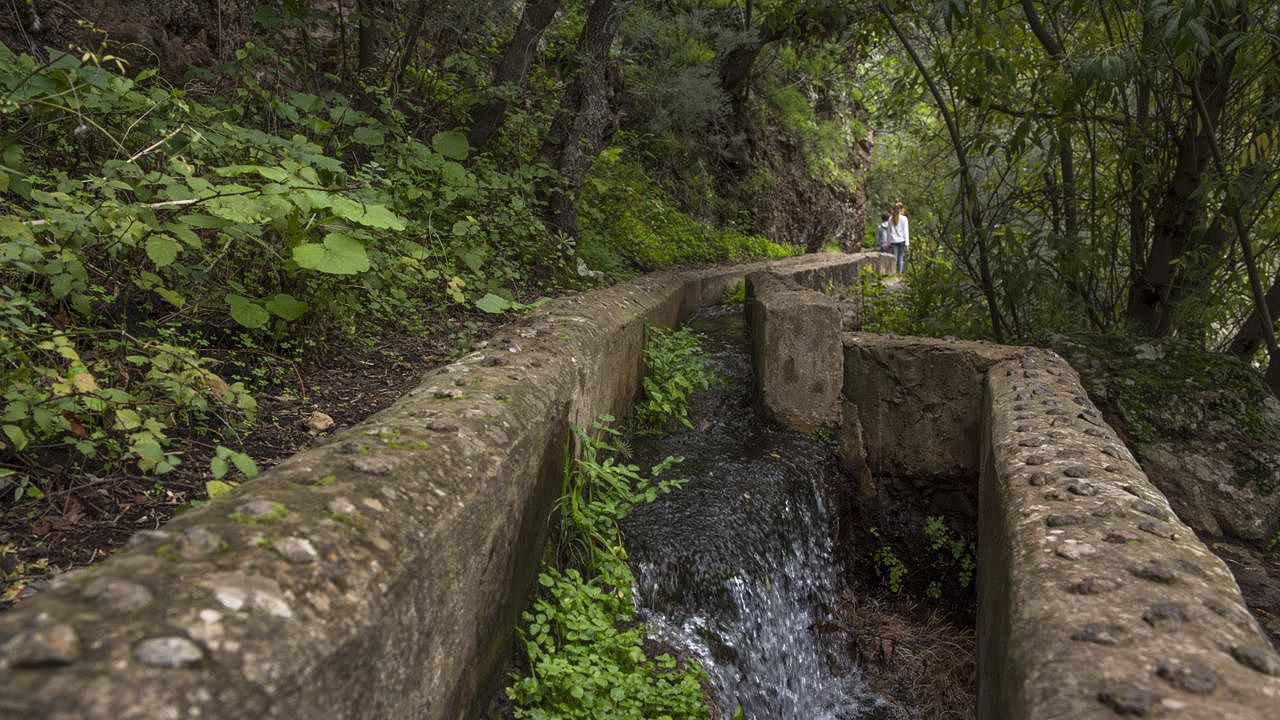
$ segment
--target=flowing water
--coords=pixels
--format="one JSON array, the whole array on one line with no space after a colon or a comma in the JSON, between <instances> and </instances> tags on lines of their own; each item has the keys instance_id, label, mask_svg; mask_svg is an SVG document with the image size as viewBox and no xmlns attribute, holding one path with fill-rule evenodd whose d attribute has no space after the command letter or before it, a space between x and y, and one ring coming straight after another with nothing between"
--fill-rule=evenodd
<instances>
[{"instance_id":1,"label":"flowing water","mask_svg":"<svg viewBox=\"0 0 1280 720\"><path fill-rule=\"evenodd\" d=\"M671 454L686 458L671 474L689 479L687 485L636 510L624 524L627 551L637 580L641 615L660 639L694 653L709 671L717 704L730 711L739 704L746 720L851 720L876 717L884 707L842 662L835 638L814 631L827 620L823 602L832 597L837 576L821 489L824 473L834 472L830 448L802 435L770 429L753 416L750 361L741 310L711 309L688 323L702 335L714 369L730 383L696 399L692 420L696 429L636 439L636 463L646 467Z\"/></svg>"}]
</instances>

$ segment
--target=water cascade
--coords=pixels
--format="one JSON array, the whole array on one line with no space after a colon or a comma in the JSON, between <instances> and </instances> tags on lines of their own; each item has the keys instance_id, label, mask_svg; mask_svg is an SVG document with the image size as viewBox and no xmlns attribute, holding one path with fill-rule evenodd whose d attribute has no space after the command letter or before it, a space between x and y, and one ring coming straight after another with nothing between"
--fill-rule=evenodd
<instances>
[{"instance_id":1,"label":"water cascade","mask_svg":"<svg viewBox=\"0 0 1280 720\"><path fill-rule=\"evenodd\" d=\"M837 579L822 488L826 473L836 473L831 450L819 440L770 428L756 419L752 406L750 362L741 311L712 308L688 323L704 335L704 346L715 370L727 383L695 400L692 429L636 439L636 462L645 467L670 454L686 458L672 473L689 480L683 488L637 509L625 524L627 550L637 579L641 615L661 640L692 652L708 669L717 703L728 712L739 704L747 720L846 720L874 717L884 711L883 704L867 691L841 654L839 638L819 635L815 628L826 624L824 604L833 596Z\"/></svg>"}]
</instances>

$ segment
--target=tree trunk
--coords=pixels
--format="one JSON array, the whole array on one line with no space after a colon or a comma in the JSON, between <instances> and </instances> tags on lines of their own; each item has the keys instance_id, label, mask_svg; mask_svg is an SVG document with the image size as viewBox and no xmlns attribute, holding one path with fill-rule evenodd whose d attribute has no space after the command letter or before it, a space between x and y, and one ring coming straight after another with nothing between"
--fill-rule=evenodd
<instances>
[{"instance_id":1,"label":"tree trunk","mask_svg":"<svg viewBox=\"0 0 1280 720\"><path fill-rule=\"evenodd\" d=\"M1004 322L999 306L990 269L988 241L979 203L976 184L971 173L966 151L955 119L932 75L908 40L890 11L884 3L880 2L877 7L908 54L927 86L944 121L957 159L961 188L962 228L966 226L973 228L978 254L980 288L986 301L994 339L1000 343L1005 343Z\"/></svg>"},{"instance_id":2,"label":"tree trunk","mask_svg":"<svg viewBox=\"0 0 1280 720\"><path fill-rule=\"evenodd\" d=\"M617 118L609 103L618 74L611 64L609 54L618 27L630 4L630 0L593 0L576 49L578 68L566 91L538 156L561 175L561 184L545 192L547 222L550 229L575 237L577 230L576 196L586 172L617 129Z\"/></svg>"},{"instance_id":3,"label":"tree trunk","mask_svg":"<svg viewBox=\"0 0 1280 720\"><path fill-rule=\"evenodd\" d=\"M1256 304L1248 317L1229 346L1229 352L1243 360L1251 359L1265 342L1265 334L1263 328L1262 313ZM1265 297L1266 305L1272 318L1280 317L1280 271L1278 271Z\"/></svg>"},{"instance_id":4,"label":"tree trunk","mask_svg":"<svg viewBox=\"0 0 1280 720\"><path fill-rule=\"evenodd\" d=\"M561 0L527 0L515 33L508 45L505 53L494 72L491 85L495 90L507 84L518 86L522 84L540 39L560 8ZM502 124L508 105L504 99L495 100L478 106L471 112L471 123L468 140L472 148L482 148Z\"/></svg>"},{"instance_id":5,"label":"tree trunk","mask_svg":"<svg viewBox=\"0 0 1280 720\"><path fill-rule=\"evenodd\" d=\"M391 92L393 96L398 95L404 75L410 62L416 54L419 38L424 25L429 8L434 0L419 0L406 30L403 44L391 80Z\"/></svg>"},{"instance_id":6,"label":"tree trunk","mask_svg":"<svg viewBox=\"0 0 1280 720\"><path fill-rule=\"evenodd\" d=\"M1212 160L1210 127L1216 127L1227 98L1228 88L1235 63L1235 55L1233 51L1221 54L1209 54L1202 64L1193 90L1203 99L1209 122L1201 122L1194 109L1189 115L1178 145L1178 155L1173 174L1155 208L1153 230L1145 260L1136 270L1130 289L1126 317L1137 332L1153 336L1168 334L1173 328L1171 320L1171 291L1177 279L1179 261L1191 250L1196 249L1196 227L1203 220L1204 208L1203 199L1197 191ZM1229 29L1219 26L1219 37Z\"/></svg>"},{"instance_id":7,"label":"tree trunk","mask_svg":"<svg viewBox=\"0 0 1280 720\"><path fill-rule=\"evenodd\" d=\"M1066 126L1059 128L1058 142L1059 166L1062 181L1061 190L1062 194L1061 198L1066 234L1070 238L1074 238L1078 232L1078 216L1075 178L1074 173L1072 132ZM1066 56L1063 46L1046 28L1030 0L1020 0L1023 13L1033 34L1046 52L1059 66L1059 71L1065 71Z\"/></svg>"},{"instance_id":8,"label":"tree trunk","mask_svg":"<svg viewBox=\"0 0 1280 720\"><path fill-rule=\"evenodd\" d=\"M374 14L374 7L379 0L359 0L357 4L358 16L358 30L357 75L373 66L376 61L379 39Z\"/></svg>"}]
</instances>

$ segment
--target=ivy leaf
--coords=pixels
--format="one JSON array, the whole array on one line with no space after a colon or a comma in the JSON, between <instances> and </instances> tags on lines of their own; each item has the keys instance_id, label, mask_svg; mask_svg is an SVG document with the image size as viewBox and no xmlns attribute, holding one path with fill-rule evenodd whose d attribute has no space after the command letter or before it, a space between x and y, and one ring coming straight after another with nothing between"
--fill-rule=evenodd
<instances>
[{"instance_id":1,"label":"ivy leaf","mask_svg":"<svg viewBox=\"0 0 1280 720\"><path fill-rule=\"evenodd\" d=\"M114 425L116 429L127 430L131 430L139 427L142 422L141 416L134 410L126 408L121 408L115 411L115 421Z\"/></svg>"},{"instance_id":2,"label":"ivy leaf","mask_svg":"<svg viewBox=\"0 0 1280 720\"><path fill-rule=\"evenodd\" d=\"M158 443L153 440L143 440L132 445L130 449L140 458L140 466L146 463L148 469L155 466L164 460L164 452Z\"/></svg>"},{"instance_id":3,"label":"ivy leaf","mask_svg":"<svg viewBox=\"0 0 1280 720\"><path fill-rule=\"evenodd\" d=\"M447 158L460 161L465 159L469 153L470 149L466 136L456 131L442 131L434 135L431 141L434 151Z\"/></svg>"},{"instance_id":4,"label":"ivy leaf","mask_svg":"<svg viewBox=\"0 0 1280 720\"><path fill-rule=\"evenodd\" d=\"M294 321L307 311L308 304L295 298L287 293L280 293L267 300L264 304L267 310L286 321Z\"/></svg>"},{"instance_id":5,"label":"ivy leaf","mask_svg":"<svg viewBox=\"0 0 1280 720\"><path fill-rule=\"evenodd\" d=\"M161 234L153 234L146 241L145 249L148 256L157 268L162 268L174 263L181 248L178 242L167 235Z\"/></svg>"},{"instance_id":6,"label":"ivy leaf","mask_svg":"<svg viewBox=\"0 0 1280 720\"><path fill-rule=\"evenodd\" d=\"M483 264L485 256L485 249L482 247L470 247L457 250L456 253L466 266L473 272L479 272Z\"/></svg>"},{"instance_id":7,"label":"ivy leaf","mask_svg":"<svg viewBox=\"0 0 1280 720\"><path fill-rule=\"evenodd\" d=\"M512 307L512 303L507 299L493 293L488 293L484 296L475 302L475 306L486 313L497 314L504 312Z\"/></svg>"},{"instance_id":8,"label":"ivy leaf","mask_svg":"<svg viewBox=\"0 0 1280 720\"><path fill-rule=\"evenodd\" d=\"M243 296L234 294L226 294L225 299L230 307L230 313L233 319L246 328L254 329L262 327L269 321L270 315L261 305Z\"/></svg>"},{"instance_id":9,"label":"ivy leaf","mask_svg":"<svg viewBox=\"0 0 1280 720\"><path fill-rule=\"evenodd\" d=\"M359 240L336 233L330 233L325 236L323 244L313 243L305 243L295 247L292 254L295 262L301 267L329 274L351 275L366 271L370 266L369 259L364 246Z\"/></svg>"}]
</instances>

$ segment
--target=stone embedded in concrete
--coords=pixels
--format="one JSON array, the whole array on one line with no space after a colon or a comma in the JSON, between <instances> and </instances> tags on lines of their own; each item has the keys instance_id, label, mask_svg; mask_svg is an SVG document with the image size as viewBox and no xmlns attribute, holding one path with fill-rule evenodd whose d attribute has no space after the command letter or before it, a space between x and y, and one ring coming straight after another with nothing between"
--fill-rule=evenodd
<instances>
[{"instance_id":1,"label":"stone embedded in concrete","mask_svg":"<svg viewBox=\"0 0 1280 720\"><path fill-rule=\"evenodd\" d=\"M204 528L198 527L190 527L182 531L173 542L173 548L180 557L185 560L196 560L205 558L219 551L222 547L223 540L221 536Z\"/></svg>"},{"instance_id":2,"label":"stone embedded in concrete","mask_svg":"<svg viewBox=\"0 0 1280 720\"><path fill-rule=\"evenodd\" d=\"M40 667L70 664L78 658L81 651L80 640L74 629L66 622L33 628L20 633L0 647L0 655L13 665L19 667Z\"/></svg>"},{"instance_id":3,"label":"stone embedded in concrete","mask_svg":"<svg viewBox=\"0 0 1280 720\"><path fill-rule=\"evenodd\" d=\"M304 538L292 537L286 537L275 540L272 544L273 549L288 561L297 564L305 564L315 562L318 557L318 553L310 541Z\"/></svg>"},{"instance_id":4,"label":"stone embedded in concrete","mask_svg":"<svg viewBox=\"0 0 1280 720\"><path fill-rule=\"evenodd\" d=\"M1116 713L1122 715L1147 716L1155 712L1163 699L1161 695L1157 693L1127 682L1117 681L1107 681L1102 684L1097 696L1098 700Z\"/></svg>"},{"instance_id":5,"label":"stone embedded in concrete","mask_svg":"<svg viewBox=\"0 0 1280 720\"><path fill-rule=\"evenodd\" d=\"M1187 621L1186 615L1183 605L1177 602L1163 602L1152 606L1142 614L1143 619L1154 628L1161 630L1170 630L1178 628Z\"/></svg>"},{"instance_id":6,"label":"stone embedded in concrete","mask_svg":"<svg viewBox=\"0 0 1280 720\"><path fill-rule=\"evenodd\" d=\"M1195 694L1208 694L1214 692L1220 684L1220 678L1211 668L1195 660L1168 659L1160 663L1157 669L1157 674L1176 689Z\"/></svg>"},{"instance_id":7,"label":"stone embedded in concrete","mask_svg":"<svg viewBox=\"0 0 1280 720\"><path fill-rule=\"evenodd\" d=\"M329 501L326 506L327 510L334 515L346 516L356 514L358 511L355 505L346 497L340 496Z\"/></svg>"},{"instance_id":8,"label":"stone embedded in concrete","mask_svg":"<svg viewBox=\"0 0 1280 720\"><path fill-rule=\"evenodd\" d=\"M150 604L154 597L150 590L140 584L126 580L107 578L93 578L85 586L84 595L98 599L98 608L108 615L126 614L138 611Z\"/></svg>"},{"instance_id":9,"label":"stone embedded in concrete","mask_svg":"<svg viewBox=\"0 0 1280 720\"><path fill-rule=\"evenodd\" d=\"M843 358L839 340L840 316L834 299L820 292L801 289L770 273L753 273L747 277L747 299L757 402L766 416L787 428L801 432L833 427L839 422Z\"/></svg>"},{"instance_id":10,"label":"stone embedded in concrete","mask_svg":"<svg viewBox=\"0 0 1280 720\"><path fill-rule=\"evenodd\" d=\"M134 657L141 662L148 665L159 667L175 668L193 664L198 662L203 658L204 654L200 647L187 638L174 636L152 638L145 640L135 648Z\"/></svg>"}]
</instances>

